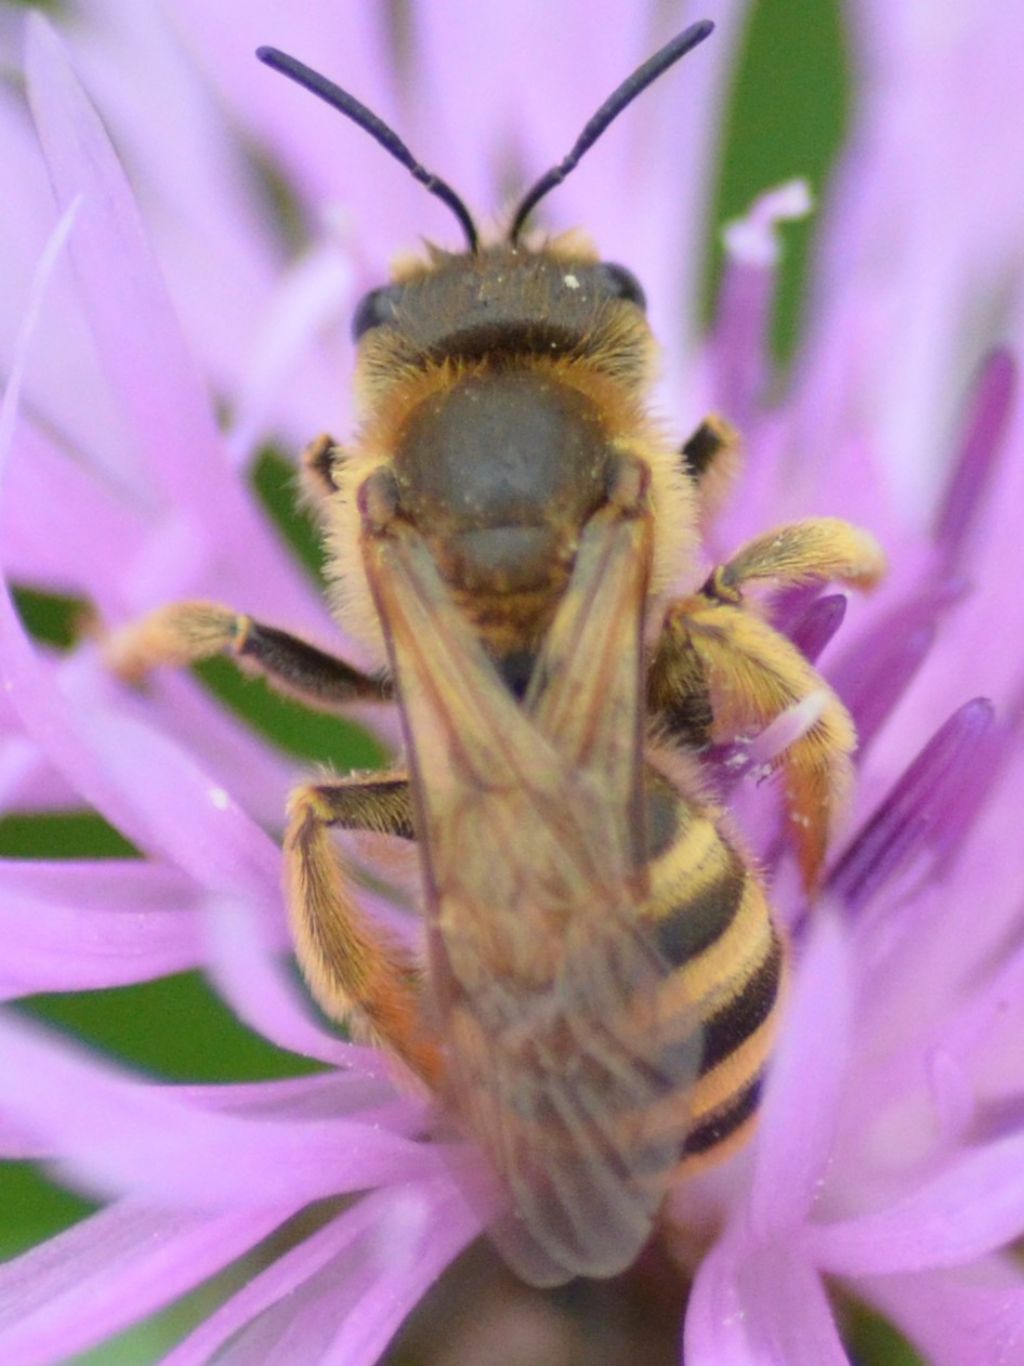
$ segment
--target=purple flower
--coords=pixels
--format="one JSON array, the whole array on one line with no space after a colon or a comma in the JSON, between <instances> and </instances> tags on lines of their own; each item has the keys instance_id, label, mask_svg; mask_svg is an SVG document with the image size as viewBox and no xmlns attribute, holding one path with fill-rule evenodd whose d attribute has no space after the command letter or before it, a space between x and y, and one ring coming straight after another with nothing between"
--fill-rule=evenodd
<instances>
[{"instance_id":1,"label":"purple flower","mask_svg":"<svg viewBox=\"0 0 1024 1366\"><path fill-rule=\"evenodd\" d=\"M712 408L743 424L749 470L709 535L709 561L766 527L798 516L836 514L867 525L888 549L892 573L868 602L800 595L779 606L780 620L851 706L861 735L859 788L820 903L808 914L768 791L743 778L734 789L737 818L771 872L775 910L794 938L794 984L755 1142L729 1164L681 1186L672 1199L669 1243L705 1243L684 1321L687 1366L846 1361L833 1308L847 1294L878 1308L932 1361L963 1366L1019 1359L1024 1350L1024 1280L1010 1249L1024 1232L1024 879L1018 831L1024 776L1024 597L1019 588L1024 439L1011 356L1024 335L1016 102L1022 24L1010 0L990 5L983 27L945 8L850 0L861 93L850 147L826 205L809 332L784 401L774 401L765 335L775 280L777 222L811 209L802 185L781 186L726 232L727 262L715 323L706 338L676 301L695 298L716 121L744 10L736 0L706 6L719 31L681 78L658 87L549 205L552 225L594 224L604 252L641 273L666 356L662 406L681 433ZM25 66L34 131L10 91L0 103L2 163L16 188L3 216L0 558L8 578L84 595L110 624L183 595L229 601L359 659L273 535L239 477L257 442L272 436L292 450L319 430L351 427L341 377L352 370L345 324L357 297L421 231L447 243L454 225L371 144L250 60L257 42L275 43L346 79L475 205L499 204L507 165L547 166L553 127L571 132L651 43L648 5L538 7L421 4L399 69L373 7L247 5L228 23L194 0L128 7L97 0L64 45L39 15L27 21ZM123 985L201 965L242 1019L276 1043L327 1065L310 1079L220 1087L159 1085L100 1059L9 1009L0 1016L0 1155L33 1159L105 1202L101 1212L0 1268L0 1357L16 1363L46 1362L86 1349L203 1282L320 1200L348 1197L229 1297L168 1359L263 1361L371 1362L481 1224L452 1175L462 1157L426 1136L426 1103L396 1090L381 1056L330 1036L309 1013L289 973L275 840L290 767L187 677L162 676L144 698L115 685L89 643L56 658L29 642L6 590L0 597L0 789L6 810L89 803L135 843L141 861L3 863L4 996ZM306 234L297 253L277 232L244 159L247 142L290 188ZM726 758L738 774L755 775L803 714ZM365 905L414 942L415 922L368 893ZM526 77L516 35L532 32Z\"/></svg>"}]
</instances>

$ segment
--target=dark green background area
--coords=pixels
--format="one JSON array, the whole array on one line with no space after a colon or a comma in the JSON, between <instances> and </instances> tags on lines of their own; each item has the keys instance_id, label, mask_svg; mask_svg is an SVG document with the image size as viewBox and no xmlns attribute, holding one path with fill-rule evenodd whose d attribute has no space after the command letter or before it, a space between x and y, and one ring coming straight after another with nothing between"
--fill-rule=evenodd
<instances>
[{"instance_id":1,"label":"dark green background area","mask_svg":"<svg viewBox=\"0 0 1024 1366\"><path fill-rule=\"evenodd\" d=\"M797 175L806 176L819 199L849 118L851 97L839 4L832 0L755 0L727 115L727 133L707 245L705 316L710 318L721 262L717 226L743 212L757 192ZM192 1081L245 1080L293 1074L308 1067L302 1060L277 1052L236 1022L196 972L133 988L34 1000L25 1008L121 1059L162 1077ZM293 704L272 697L261 684L240 680L226 664L202 669L203 681L274 743L302 759L330 761L339 770L372 764L379 756L375 744L351 725L309 716ZM0 1257L22 1250L81 1216L90 1206L52 1184L26 1164L10 1164L0 1172ZM10 817L0 822L0 855L19 857L130 857L131 848L94 813L70 813L49 818ZM798 339L807 267L815 230L815 219L785 228L787 246L774 334L775 349L784 365ZM208 1289L80 1361L132 1364L154 1360L208 1304L215 1290ZM293 509L290 466L278 456L266 452L254 470L253 483L282 531L315 576L319 572L320 556L311 528ZM57 602L23 585L18 601L34 635L61 649L73 640L83 604ZM850 1310L850 1340L858 1361L896 1366L916 1359L885 1327L863 1312Z\"/></svg>"}]
</instances>

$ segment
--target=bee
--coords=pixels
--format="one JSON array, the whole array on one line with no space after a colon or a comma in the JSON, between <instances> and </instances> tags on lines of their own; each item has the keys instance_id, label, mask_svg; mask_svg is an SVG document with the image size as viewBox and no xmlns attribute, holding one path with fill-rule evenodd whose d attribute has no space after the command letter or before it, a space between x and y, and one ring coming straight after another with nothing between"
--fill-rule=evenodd
<instances>
[{"instance_id":1,"label":"bee","mask_svg":"<svg viewBox=\"0 0 1024 1366\"><path fill-rule=\"evenodd\" d=\"M751 1130L775 1026L786 955L760 876L710 792L701 755L711 744L751 735L816 693L816 720L774 760L806 885L814 887L850 778L855 732L844 706L795 646L769 624L748 591L836 580L867 587L882 573L882 554L871 536L833 518L802 521L756 538L701 580L697 570L702 506L736 452L735 434L712 416L681 446L668 440L648 409L655 348L638 280L575 233L549 239L525 233L530 214L635 97L712 31L707 21L688 28L619 86L588 122L572 150L522 197L504 233L485 243L463 201L358 100L289 56L264 48L257 55L355 121L451 209L466 239L463 251L429 250L359 302L353 322L363 423L347 446L322 436L307 449L305 471L325 525L336 614L377 655L379 673L363 672L282 630L215 603L176 603L118 631L110 643L110 661L125 679L225 653L316 708L342 709L359 699L398 702L408 768L304 784L290 797L284 844L287 896L298 959L320 1007L411 1069L476 1141L504 1193L491 1232L512 1267L535 1285L614 1275L631 1264L653 1234L668 1190L686 1167L721 1158ZM331 831L367 829L418 843L428 943L422 964L363 914ZM671 595L689 574L693 591Z\"/></svg>"}]
</instances>

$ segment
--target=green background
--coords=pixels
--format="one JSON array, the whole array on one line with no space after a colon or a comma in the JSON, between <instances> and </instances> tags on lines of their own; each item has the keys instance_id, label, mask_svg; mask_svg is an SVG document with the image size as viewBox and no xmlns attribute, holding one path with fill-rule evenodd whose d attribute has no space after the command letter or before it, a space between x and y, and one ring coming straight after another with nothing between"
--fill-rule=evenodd
<instances>
[{"instance_id":1,"label":"green background","mask_svg":"<svg viewBox=\"0 0 1024 1366\"><path fill-rule=\"evenodd\" d=\"M710 318L721 261L717 226L744 211L756 193L796 175L806 176L819 198L850 119L852 94L840 6L835 0L763 0L754 4L731 97L713 221L708 231L705 316ZM197 973L189 973L132 988L33 999L24 1008L122 1059L167 1078L188 1081L239 1081L292 1075L306 1067L301 1060L274 1050L235 1021ZM308 760L330 760L340 771L374 762L375 746L351 725L310 715L270 695L260 683L241 681L228 665L211 665L199 671L209 686L287 752ZM49 1182L27 1163L0 1167L0 1257L18 1253L82 1216L91 1206ZM0 822L0 854L10 857L111 857L134 851L95 814L75 812L42 818L10 817ZM238 1268L180 1304L76 1361L107 1364L152 1362L243 1273ZM799 336L804 281L817 223L814 218L785 228L787 244L774 332L775 349L783 367ZM274 452L265 452L254 470L254 482L269 512L315 575L321 560L312 530L292 508L291 466ZM884 1324L851 1306L848 1338L858 1361L898 1366L917 1360ZM65 648L72 641L79 604L57 601L22 585L18 597L27 622L37 637Z\"/></svg>"}]
</instances>

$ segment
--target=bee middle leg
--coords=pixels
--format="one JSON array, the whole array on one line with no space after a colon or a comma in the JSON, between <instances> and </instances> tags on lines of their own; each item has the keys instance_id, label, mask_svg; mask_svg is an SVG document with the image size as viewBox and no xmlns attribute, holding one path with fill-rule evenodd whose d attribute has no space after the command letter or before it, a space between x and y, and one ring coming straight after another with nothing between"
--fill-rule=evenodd
<instances>
[{"instance_id":1,"label":"bee middle leg","mask_svg":"<svg viewBox=\"0 0 1024 1366\"><path fill-rule=\"evenodd\" d=\"M811 888L817 881L836 817L850 785L856 736L851 717L832 689L792 643L754 613L744 602L743 589L753 582L772 582L777 588L833 579L867 588L877 581L884 568L882 553L871 536L838 519L812 519L780 528L753 540L710 574L701 591L669 605L648 675L648 704L656 719L682 744L697 747L756 732L811 694L820 693L823 707L811 726L774 761L783 774L785 801L805 883Z\"/></svg>"},{"instance_id":2,"label":"bee middle leg","mask_svg":"<svg viewBox=\"0 0 1024 1366\"><path fill-rule=\"evenodd\" d=\"M104 645L107 662L113 671L126 682L139 682L157 666L183 667L219 656L233 658L246 670L262 675L273 687L319 710L336 711L357 700L389 700L393 696L387 679L364 673L299 638L217 603L190 601L167 605L114 632Z\"/></svg>"},{"instance_id":3,"label":"bee middle leg","mask_svg":"<svg viewBox=\"0 0 1024 1366\"><path fill-rule=\"evenodd\" d=\"M302 785L291 794L284 842L285 874L290 918L298 960L315 999L330 1018L352 1025L355 1033L383 1046L429 1084L438 1082L441 1056L424 1028L420 999L420 972L409 953L378 926L371 925L356 903L344 862L329 833L331 828L372 831L408 839L414 838L408 782L404 774L384 774Z\"/></svg>"}]
</instances>

